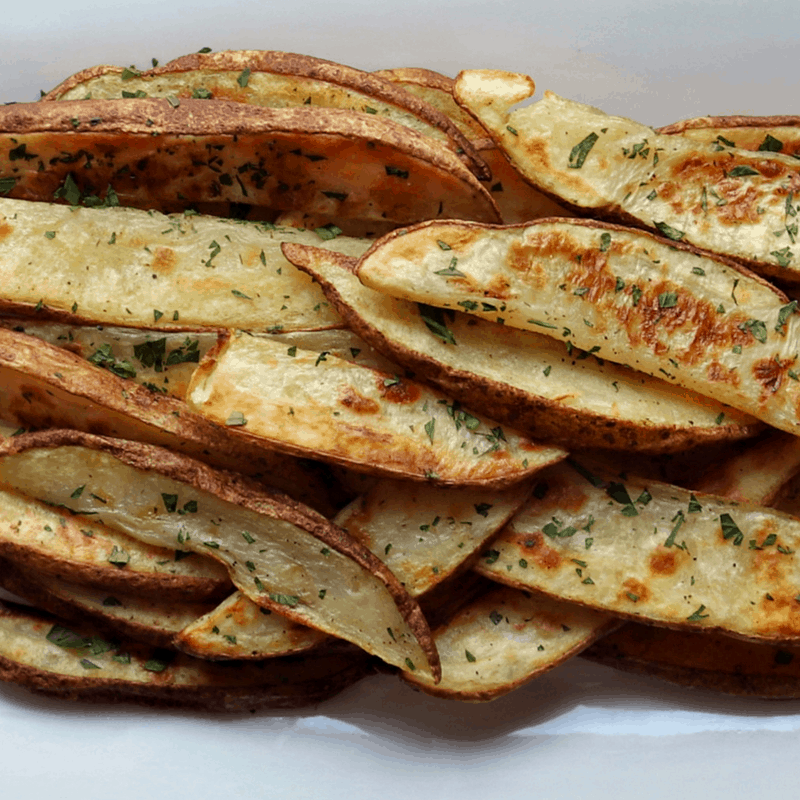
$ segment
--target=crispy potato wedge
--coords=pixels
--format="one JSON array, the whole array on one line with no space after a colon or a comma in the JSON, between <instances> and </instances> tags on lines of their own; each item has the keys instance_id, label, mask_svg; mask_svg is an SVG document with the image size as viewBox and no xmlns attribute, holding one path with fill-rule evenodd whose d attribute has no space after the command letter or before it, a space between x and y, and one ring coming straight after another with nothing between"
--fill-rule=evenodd
<instances>
[{"instance_id":1,"label":"crispy potato wedge","mask_svg":"<svg viewBox=\"0 0 800 800\"><path fill-rule=\"evenodd\" d=\"M0 199L0 282L0 311L72 323L181 330L238 328L249 331L306 330L341 325L341 321L312 281L286 261L280 250L281 242L298 241L353 255L363 254L369 243L327 233L327 240L314 232L193 215L168 215L128 208L70 208L56 204Z\"/></svg>"},{"instance_id":2,"label":"crispy potato wedge","mask_svg":"<svg viewBox=\"0 0 800 800\"><path fill-rule=\"evenodd\" d=\"M276 51L241 50L190 54L145 71L105 65L89 68L71 76L41 98L44 101L156 97L193 98L236 101L275 108L307 107L343 109L386 118L446 144L464 160L479 177L487 179L491 176L472 144L452 121L435 106L408 93L379 75L310 56Z\"/></svg>"},{"instance_id":3,"label":"crispy potato wedge","mask_svg":"<svg viewBox=\"0 0 800 800\"><path fill-rule=\"evenodd\" d=\"M86 361L77 355L30 336L0 328L0 418L17 427L38 428L66 427L159 445L209 462L224 469L230 469L260 478L328 515L335 510L329 485L307 464L232 435L229 428L216 425L190 411L185 403L149 390Z\"/></svg>"},{"instance_id":4,"label":"crispy potato wedge","mask_svg":"<svg viewBox=\"0 0 800 800\"><path fill-rule=\"evenodd\" d=\"M299 659L279 659L258 663L216 664L130 642L110 642L86 626L64 625L59 619L31 609L4 603L0 609L0 680L18 684L40 693L66 699L100 702L128 702L160 706L186 706L211 711L241 712L264 708L289 708L315 704L332 696L373 671L369 658L357 652L333 653Z\"/></svg>"},{"instance_id":5,"label":"crispy potato wedge","mask_svg":"<svg viewBox=\"0 0 800 800\"><path fill-rule=\"evenodd\" d=\"M702 444L751 436L761 426L755 420L683 388L612 363L599 360L535 331L526 331L452 311L439 321L436 310L371 289L356 279L353 260L316 249L290 244L284 246L287 259L316 278L332 305L355 331L383 352L469 407L491 409L494 418L543 440L557 442L568 448L610 447L655 452L670 452ZM485 311L491 304L482 300L480 305Z\"/></svg>"},{"instance_id":6,"label":"crispy potato wedge","mask_svg":"<svg viewBox=\"0 0 800 800\"><path fill-rule=\"evenodd\" d=\"M795 380L800 350L800 319L785 295L755 275L645 232L588 220L539 220L526 226L484 226L466 222L428 223L408 229L402 236L391 234L375 243L357 265L357 275L367 286L402 298L458 310L550 336L597 357L624 364L729 405L787 432L799 432L800 381Z\"/></svg>"},{"instance_id":7,"label":"crispy potato wedge","mask_svg":"<svg viewBox=\"0 0 800 800\"><path fill-rule=\"evenodd\" d=\"M545 92L543 99L513 111L511 107L533 95L534 83L528 76L489 70L463 71L457 78L454 93L457 101L475 115L516 166L537 187L580 212L639 226L712 252L728 256L760 272L793 282L800 282L800 263L793 240L794 187L800 180L797 161L789 156L767 151L756 153L717 142L709 146L683 136L658 134L651 128Z\"/></svg>"},{"instance_id":8,"label":"crispy potato wedge","mask_svg":"<svg viewBox=\"0 0 800 800\"><path fill-rule=\"evenodd\" d=\"M0 108L0 190L13 198L44 201L62 198L73 205L102 202L179 212L199 202L248 203L278 211L299 210L335 219L379 220L403 224L430 218L471 218L497 223L499 216L491 196L453 152L432 140L389 120L338 109L293 108L272 109L225 101L145 99L72 101L10 105Z\"/></svg>"},{"instance_id":9,"label":"crispy potato wedge","mask_svg":"<svg viewBox=\"0 0 800 800\"><path fill-rule=\"evenodd\" d=\"M96 588L108 592L124 592L158 596L172 600L197 601L223 598L232 590L226 569L211 559L193 554L186 559L185 549L144 543L100 523L96 518L76 515L70 510L83 490L77 482L70 490L77 498L68 497L61 506L53 507L14 491L4 490L0 493L0 554L29 571ZM13 438L5 443L13 447ZM55 478L63 480L63 474Z\"/></svg>"},{"instance_id":10,"label":"crispy potato wedge","mask_svg":"<svg viewBox=\"0 0 800 800\"><path fill-rule=\"evenodd\" d=\"M105 631L158 647L172 647L175 636L199 618L215 608L213 601L193 602L157 595L134 594L98 588L66 581L54 575L30 570L0 557L0 586L43 610L65 619L81 622L90 622Z\"/></svg>"},{"instance_id":11,"label":"crispy potato wedge","mask_svg":"<svg viewBox=\"0 0 800 800\"><path fill-rule=\"evenodd\" d=\"M172 545L213 558L226 567L234 584L254 602L294 620L352 642L398 667L408 663L438 678L438 660L424 616L391 572L370 552L322 516L276 491L269 491L241 477L216 471L197 461L150 446L68 431L56 431L21 435L0 443L0 483L55 505L71 503L79 515L93 514L97 520L147 543L163 547ZM85 489L74 499L74 487L64 486L63 474Z\"/></svg>"},{"instance_id":12,"label":"crispy potato wedge","mask_svg":"<svg viewBox=\"0 0 800 800\"><path fill-rule=\"evenodd\" d=\"M572 212L535 188L521 176L505 155L487 135L486 130L468 113L457 104L453 96L454 80L431 70L411 68L400 68L373 73L401 86L407 91L426 101L446 114L473 144L491 171L490 191L497 205L504 223L516 223L548 216L575 216Z\"/></svg>"},{"instance_id":13,"label":"crispy potato wedge","mask_svg":"<svg viewBox=\"0 0 800 800\"><path fill-rule=\"evenodd\" d=\"M563 450L538 445L513 431L506 431L463 410L439 392L410 379L372 369L326 354L301 350L264 339L235 334L208 356L195 373L186 399L191 409L219 424L231 426L238 435L298 455L310 456L382 476L434 481L441 485L476 485L500 487L512 484L567 455Z\"/></svg>"},{"instance_id":14,"label":"crispy potato wedge","mask_svg":"<svg viewBox=\"0 0 800 800\"><path fill-rule=\"evenodd\" d=\"M772 642L797 640L800 635L800 604L796 601L800 520L756 504L740 504L712 495L696 494L675 486L592 473L576 461L544 471L533 497L505 528L476 568L482 575L519 588L529 588L617 615L675 628L702 628L739 637Z\"/></svg>"},{"instance_id":15,"label":"crispy potato wedge","mask_svg":"<svg viewBox=\"0 0 800 800\"><path fill-rule=\"evenodd\" d=\"M382 480L337 514L335 522L382 560L393 572L413 598L422 595L463 568L500 529L522 504L532 489L530 481L507 489L494 491L478 488L459 489Z\"/></svg>"},{"instance_id":16,"label":"crispy potato wedge","mask_svg":"<svg viewBox=\"0 0 800 800\"><path fill-rule=\"evenodd\" d=\"M508 587L496 587L465 606L445 625L435 631L434 636L442 661L442 681L436 685L415 673L404 671L401 677L413 686L427 693L452 699L480 702L493 700L510 692L573 656L619 625L619 621L605 614L570 603Z\"/></svg>"},{"instance_id":17,"label":"crispy potato wedge","mask_svg":"<svg viewBox=\"0 0 800 800\"><path fill-rule=\"evenodd\" d=\"M692 688L709 689L735 695L753 696L774 699L795 699L800 697L800 648L795 645L754 644L726 636L695 632L675 631L659 627L629 624L611 633L582 652L581 656L595 662L636 674L655 677ZM444 675L447 676L447 660L443 654Z\"/></svg>"},{"instance_id":18,"label":"crispy potato wedge","mask_svg":"<svg viewBox=\"0 0 800 800\"><path fill-rule=\"evenodd\" d=\"M800 154L800 116L709 116L684 120L657 129L657 134L677 134L698 142L769 153L774 152L796 157Z\"/></svg>"}]
</instances>

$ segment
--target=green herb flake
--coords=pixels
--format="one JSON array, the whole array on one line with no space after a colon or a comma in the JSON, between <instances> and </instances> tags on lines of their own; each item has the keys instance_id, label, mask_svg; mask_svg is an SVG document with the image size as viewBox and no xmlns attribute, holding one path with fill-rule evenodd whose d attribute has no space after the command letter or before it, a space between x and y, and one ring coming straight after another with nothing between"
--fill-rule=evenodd
<instances>
[{"instance_id":1,"label":"green herb flake","mask_svg":"<svg viewBox=\"0 0 800 800\"><path fill-rule=\"evenodd\" d=\"M597 133L593 132L588 135L580 142L574 146L570 152L568 163L568 168L580 169L583 165L589 153L597 141L599 137Z\"/></svg>"},{"instance_id":2,"label":"green herb flake","mask_svg":"<svg viewBox=\"0 0 800 800\"><path fill-rule=\"evenodd\" d=\"M297 596L278 593L270 593L269 597L273 602L293 608L299 604L299 597Z\"/></svg>"},{"instance_id":3,"label":"green herb flake","mask_svg":"<svg viewBox=\"0 0 800 800\"><path fill-rule=\"evenodd\" d=\"M468 650L465 649L465 656L467 661L471 663L473 663L476 661L476 657Z\"/></svg>"},{"instance_id":4,"label":"green herb flake","mask_svg":"<svg viewBox=\"0 0 800 800\"><path fill-rule=\"evenodd\" d=\"M250 68L245 68L240 74L237 79L238 85L243 88L247 87L251 74Z\"/></svg>"},{"instance_id":5,"label":"green herb flake","mask_svg":"<svg viewBox=\"0 0 800 800\"><path fill-rule=\"evenodd\" d=\"M733 539L734 545L739 546L743 543L744 535L729 513L724 513L719 517L724 540Z\"/></svg>"},{"instance_id":6,"label":"green herb flake","mask_svg":"<svg viewBox=\"0 0 800 800\"><path fill-rule=\"evenodd\" d=\"M243 426L247 424L247 420L244 416L242 412L238 411L232 411L226 420L225 424L232 427Z\"/></svg>"},{"instance_id":7,"label":"green herb flake","mask_svg":"<svg viewBox=\"0 0 800 800\"><path fill-rule=\"evenodd\" d=\"M690 622L697 622L710 616L709 614L702 614L706 609L706 605L700 605L698 609L693 612L690 616L685 619Z\"/></svg>"},{"instance_id":8,"label":"green herb flake","mask_svg":"<svg viewBox=\"0 0 800 800\"><path fill-rule=\"evenodd\" d=\"M654 225L661 234L667 238L675 241L679 241L683 239L685 235L685 232L679 230L664 222L654 221Z\"/></svg>"}]
</instances>

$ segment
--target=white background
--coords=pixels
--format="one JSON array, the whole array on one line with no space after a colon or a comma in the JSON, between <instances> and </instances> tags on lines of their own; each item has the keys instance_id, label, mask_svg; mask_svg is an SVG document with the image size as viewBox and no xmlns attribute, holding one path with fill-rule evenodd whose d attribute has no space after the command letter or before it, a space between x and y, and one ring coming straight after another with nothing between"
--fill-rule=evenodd
<instances>
[{"instance_id":1,"label":"white background","mask_svg":"<svg viewBox=\"0 0 800 800\"><path fill-rule=\"evenodd\" d=\"M473 706L426 698L385 677L370 679L317 708L297 713L214 716L107 706L87 707L40 699L16 687L0 687L0 784L4 798L108 796L119 800L174 797L397 798L554 798L750 798L796 791L795 753L800 742L800 703L740 700L623 675L577 659L494 704ZM795 2L603 2L408 0L390 6L371 0L287 3L205 0L138 0L110 5L89 0L18 2L4 8L0 28L0 102L31 101L75 71L100 62L147 67L204 47L290 50L340 61L364 69L419 65L454 75L462 68L495 67L531 74L539 86L655 126L702 114L800 114L800 12Z\"/></svg>"}]
</instances>

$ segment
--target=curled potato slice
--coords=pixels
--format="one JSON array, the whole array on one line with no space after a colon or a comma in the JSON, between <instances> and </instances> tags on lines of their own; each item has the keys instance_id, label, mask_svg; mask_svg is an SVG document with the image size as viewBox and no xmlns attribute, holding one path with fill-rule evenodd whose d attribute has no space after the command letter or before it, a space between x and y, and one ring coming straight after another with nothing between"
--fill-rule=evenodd
<instances>
[{"instance_id":1,"label":"curled potato slice","mask_svg":"<svg viewBox=\"0 0 800 800\"><path fill-rule=\"evenodd\" d=\"M463 71L457 78L454 93L459 103L476 116L521 172L541 189L576 209L609 219L634 223L675 240L688 242L709 251L731 257L760 272L795 282L800 281L800 261L791 228L796 210L793 189L798 177L797 160L769 150L755 153L732 146L722 139L706 145L684 136L660 134L646 126L546 92L541 100L513 111L511 107L533 95L534 83L528 76L491 70Z\"/></svg>"},{"instance_id":2,"label":"curled potato slice","mask_svg":"<svg viewBox=\"0 0 800 800\"><path fill-rule=\"evenodd\" d=\"M94 514L97 520L148 543L167 547L171 545L207 555L225 566L234 584L256 603L293 619L354 643L394 665L409 665L438 677L438 658L422 613L389 570L367 550L325 518L277 492L271 492L245 480L212 470L199 462L149 446L66 431L19 436L0 444L0 482L51 504L70 504L79 515ZM64 485L64 474L85 489L74 498L75 488Z\"/></svg>"}]
</instances>

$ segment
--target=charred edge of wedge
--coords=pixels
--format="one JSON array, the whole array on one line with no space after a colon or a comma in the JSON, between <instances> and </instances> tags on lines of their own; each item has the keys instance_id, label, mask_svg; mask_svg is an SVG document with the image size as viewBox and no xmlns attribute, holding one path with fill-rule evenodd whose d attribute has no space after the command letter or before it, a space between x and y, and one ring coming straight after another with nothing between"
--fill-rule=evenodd
<instances>
[{"instance_id":1,"label":"charred edge of wedge","mask_svg":"<svg viewBox=\"0 0 800 800\"><path fill-rule=\"evenodd\" d=\"M256 513L275 516L309 533L332 549L349 558L382 582L393 599L400 614L409 626L426 656L435 681L441 677L441 667L428 624L417 602L411 598L395 576L374 554L320 514L304 506L278 490L269 489L243 476L216 470L199 461L147 444L113 439L77 431L55 430L25 434L0 442L0 458L35 448L53 448L67 446L80 446L107 453L124 464L141 471L155 471L164 476L190 485L197 489L214 495L224 501L240 506ZM262 598L264 605L290 619L294 616L286 605ZM304 619L294 619L302 624Z\"/></svg>"},{"instance_id":2,"label":"charred edge of wedge","mask_svg":"<svg viewBox=\"0 0 800 800\"><path fill-rule=\"evenodd\" d=\"M710 116L686 119L655 129L655 133L672 135L679 134L692 129L717 128L743 128L754 127L759 128L782 127L800 127L800 116L796 115L761 116L731 115L729 116Z\"/></svg>"},{"instance_id":3,"label":"charred edge of wedge","mask_svg":"<svg viewBox=\"0 0 800 800\"><path fill-rule=\"evenodd\" d=\"M635 623L629 623L584 650L580 655L588 660L632 674L655 678L686 687L711 690L734 695L759 697L767 699L795 699L800 697L800 674L796 666L800 652L797 647L745 642L702 632L674 632ZM666 634L664 647L672 646L686 651L688 645L699 650L709 646L720 651L720 670L697 663L690 654L684 663L666 663L657 661L650 652L641 653L638 644ZM748 665L736 661L735 657L759 657L772 659L772 671L756 672ZM631 637L635 638L637 644L631 649L630 645Z\"/></svg>"},{"instance_id":4,"label":"charred edge of wedge","mask_svg":"<svg viewBox=\"0 0 800 800\"><path fill-rule=\"evenodd\" d=\"M109 615L81 604L64 599L48 589L40 573L31 577L23 567L0 556L0 585L8 591L25 599L34 605L56 616L78 623L89 621L107 634L125 636L155 647L168 648L174 647L175 633L165 629ZM209 611L214 605L209 602Z\"/></svg>"},{"instance_id":5,"label":"charred edge of wedge","mask_svg":"<svg viewBox=\"0 0 800 800\"><path fill-rule=\"evenodd\" d=\"M94 365L77 355L28 335L0 328L0 367L14 370L30 380L30 399L17 397L13 410L20 421L37 428L79 427L81 421L64 413L46 397L49 390L64 392L97 409L108 409L113 417L105 421L96 420L86 423L86 429L94 433L131 438L168 447L221 468L244 472L286 491L328 515L334 512L335 506L324 484L308 469L293 457L271 450L258 441L241 440L229 431L192 412L183 401L156 393ZM125 427L124 435L117 430L121 424Z\"/></svg>"},{"instance_id":6,"label":"charred edge of wedge","mask_svg":"<svg viewBox=\"0 0 800 800\"><path fill-rule=\"evenodd\" d=\"M731 424L718 425L713 428L649 428L633 421L615 420L597 413L566 408L556 401L534 396L514 386L482 377L465 370L455 370L421 352L416 352L396 343L364 321L355 309L344 302L337 290L313 269L314 251L301 245L289 243L282 245L282 250L289 261L314 277L333 306L359 336L378 351L436 385L459 402L476 409L491 408L493 418L543 441L555 443L568 448L597 448L638 450L655 454L679 452L687 448L729 440L749 438L763 429L763 423L739 426ZM342 268L357 274L358 259L325 251L325 258L337 264ZM594 222L597 227L624 230L621 226ZM379 248L381 242L377 242L364 257ZM390 233L382 241L386 241L399 234ZM468 223L458 223L463 226L473 227ZM513 229L517 225L502 226Z\"/></svg>"},{"instance_id":7,"label":"charred edge of wedge","mask_svg":"<svg viewBox=\"0 0 800 800\"><path fill-rule=\"evenodd\" d=\"M341 109L304 106L299 108L268 108L230 101L181 100L176 106L167 99L142 98L132 102L128 99L63 101L55 103L28 103L0 107L0 133L21 135L43 133L63 134L79 149L82 136L113 135L129 138L131 142L146 142L156 151L159 136L180 136L188 139L225 136L240 143L243 137L262 137L293 134L319 136L329 149L336 139L359 142L365 147L384 146L423 163L436 172L445 172L468 193L476 214L489 221L500 222L500 216L491 194L453 151L439 142L391 120Z\"/></svg>"},{"instance_id":8,"label":"charred edge of wedge","mask_svg":"<svg viewBox=\"0 0 800 800\"><path fill-rule=\"evenodd\" d=\"M366 72L334 62L306 55L277 51L223 51L214 53L198 53L182 56L165 64L140 73L137 77L147 79L173 73L197 71L241 71L247 68L251 73L265 72L288 76L304 77L354 90L405 110L443 132L449 139L454 150L462 152L472 171L482 180L491 180L491 173L476 149L447 116L429 104L398 87L378 74ZM68 78L41 98L42 101L56 101L64 93L87 81L104 74L124 72L121 66L100 65L79 72Z\"/></svg>"},{"instance_id":9,"label":"charred edge of wedge","mask_svg":"<svg viewBox=\"0 0 800 800\"><path fill-rule=\"evenodd\" d=\"M230 681L221 682L218 667L182 654L176 655L176 664L196 669L196 682L169 683L162 673L154 672L152 681L144 682L99 678L93 669L87 677L78 677L30 665L0 654L0 681L19 685L39 694L55 698L85 702L108 703L130 703L165 708L188 708L218 712L250 712L260 709L298 708L317 704L332 697L375 671L373 661L360 652L333 653L318 655L321 673L296 682L283 682L270 675L268 666L264 683L238 681L237 669L229 667ZM0 606L0 616L22 619L32 625L56 625L61 622L58 618L36 610L4 601ZM125 648L144 665L152 652L151 648L132 642ZM309 658L286 659L286 664L294 663L300 673L309 663Z\"/></svg>"}]
</instances>

